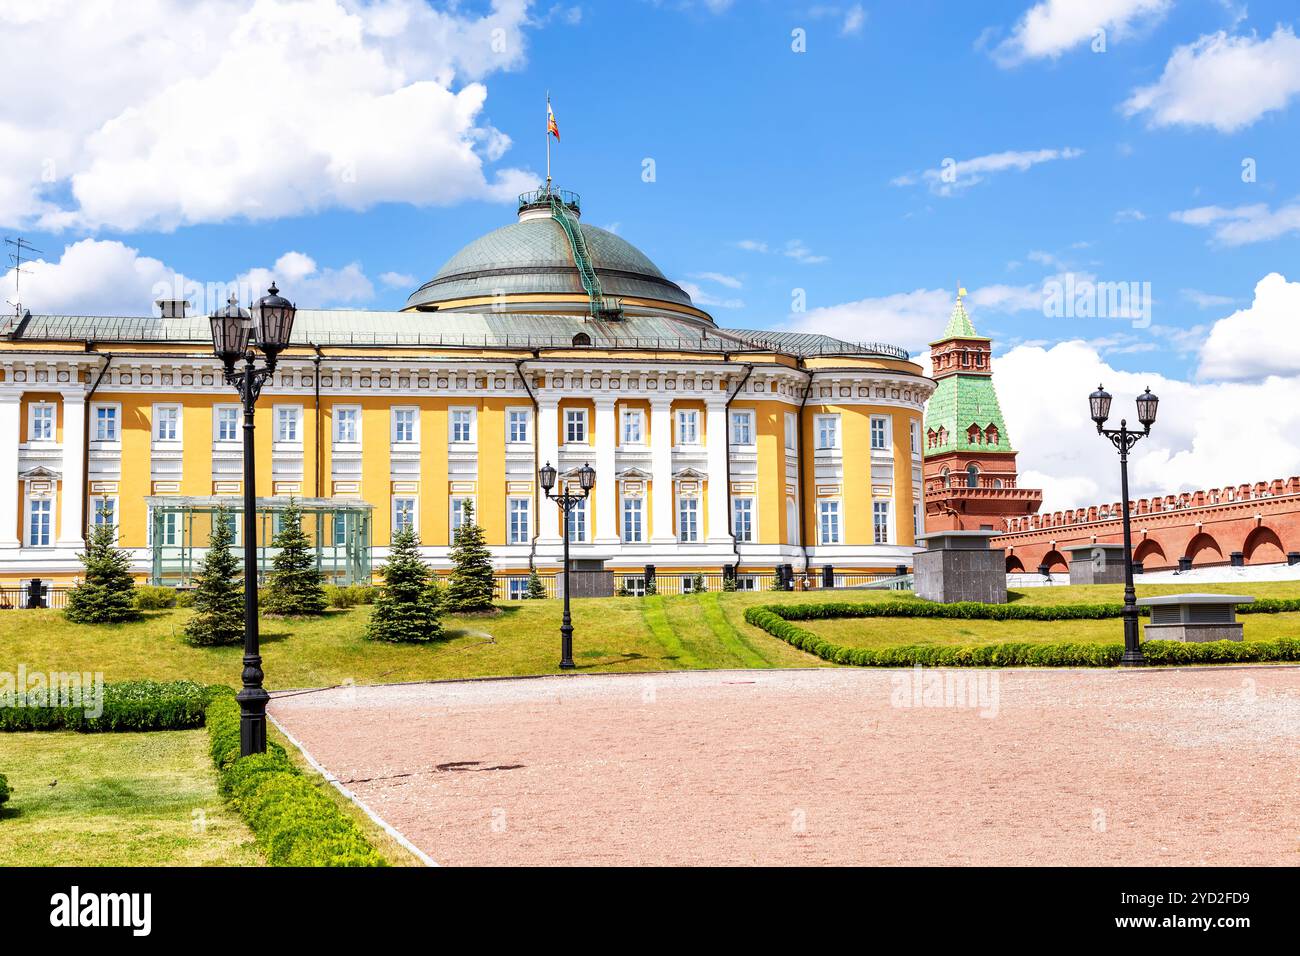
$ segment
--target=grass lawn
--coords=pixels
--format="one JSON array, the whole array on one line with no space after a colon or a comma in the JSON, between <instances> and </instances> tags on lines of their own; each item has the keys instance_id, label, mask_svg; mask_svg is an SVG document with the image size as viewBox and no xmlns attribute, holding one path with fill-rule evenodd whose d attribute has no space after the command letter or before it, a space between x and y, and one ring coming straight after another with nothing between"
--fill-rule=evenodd
<instances>
[{"instance_id":1,"label":"grass lawn","mask_svg":"<svg viewBox=\"0 0 1300 956\"><path fill-rule=\"evenodd\" d=\"M0 865L185 865L258 865L262 862L250 831L218 794L204 729L181 731L86 734L71 732L10 733L0 735L0 769L7 777L14 793L0 809Z\"/></svg>"}]
</instances>

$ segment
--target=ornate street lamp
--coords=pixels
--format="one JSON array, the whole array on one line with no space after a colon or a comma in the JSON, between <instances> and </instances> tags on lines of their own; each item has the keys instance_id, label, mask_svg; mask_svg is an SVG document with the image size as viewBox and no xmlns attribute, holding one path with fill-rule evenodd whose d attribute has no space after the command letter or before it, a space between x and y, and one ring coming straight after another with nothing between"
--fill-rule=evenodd
<instances>
[{"instance_id":1,"label":"ornate street lamp","mask_svg":"<svg viewBox=\"0 0 1300 956\"><path fill-rule=\"evenodd\" d=\"M563 555L564 577L564 599L561 629L561 654L560 669L571 669L575 667L572 655L572 627L570 611L571 573L569 548L570 530L569 516L589 495L594 485L596 474L589 464L584 464L577 472L580 494L571 494L562 489L558 494L553 494L557 477L557 470L548 461L539 471L539 480L546 497L556 503L563 516L563 528L564 550Z\"/></svg>"},{"instance_id":2,"label":"ornate street lamp","mask_svg":"<svg viewBox=\"0 0 1300 956\"><path fill-rule=\"evenodd\" d=\"M1139 626L1134 585L1127 464L1129 451L1140 439L1149 435L1156 418L1159 399L1148 388L1136 400L1139 420L1143 427L1141 432L1127 430L1126 420L1122 419L1120 429L1105 429L1105 423L1109 416L1112 396L1100 387L1089 396L1090 413L1099 433L1109 438L1118 450L1121 464L1122 516L1125 580L1123 619L1125 649L1120 664L1128 666L1143 666L1145 662L1139 643Z\"/></svg>"},{"instance_id":3,"label":"ornate street lamp","mask_svg":"<svg viewBox=\"0 0 1300 956\"><path fill-rule=\"evenodd\" d=\"M264 690L258 632L256 518L254 442L254 408L262 387L274 372L279 354L288 346L296 311L295 306L279 295L273 282L265 296L254 303L251 313L239 307L236 295L232 294L226 307L210 316L214 352L223 365L224 380L238 391L243 405L243 488L244 600L245 614L242 688L236 696L241 708L241 756L266 752L266 710L270 695ZM264 354L264 367L256 367L255 353L250 343ZM241 371L236 367L241 358L245 364Z\"/></svg>"}]
</instances>

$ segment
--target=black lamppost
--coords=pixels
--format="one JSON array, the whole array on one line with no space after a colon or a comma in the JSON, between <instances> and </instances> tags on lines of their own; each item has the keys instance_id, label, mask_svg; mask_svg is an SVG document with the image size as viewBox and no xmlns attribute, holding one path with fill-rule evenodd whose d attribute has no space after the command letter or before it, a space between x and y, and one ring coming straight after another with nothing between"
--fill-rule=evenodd
<instances>
[{"instance_id":1,"label":"black lamppost","mask_svg":"<svg viewBox=\"0 0 1300 956\"><path fill-rule=\"evenodd\" d=\"M295 306L279 295L273 282L266 295L253 304L252 313L239 307L237 297L232 294L226 307L210 316L214 352L223 364L224 380L238 390L243 406L243 480L244 596L245 616L242 688L236 696L241 708L241 756L266 752L266 712L269 696L262 686L263 676L258 627L255 470L254 451L254 408L262 387L274 372L278 356L288 345L296 311ZM256 367L253 343L266 359L262 368ZM236 365L242 358L243 370L237 370Z\"/></svg>"},{"instance_id":2,"label":"black lamppost","mask_svg":"<svg viewBox=\"0 0 1300 956\"><path fill-rule=\"evenodd\" d=\"M547 497L555 502L563 514L564 564L564 602L561 629L561 654L560 669L571 669L575 667L572 655L572 627L570 611L571 574L569 551L570 525L569 514L588 498L596 477L594 469L585 463L577 472L581 494L571 494L563 490L558 494L551 494L557 479L557 470L548 462L539 471L539 481Z\"/></svg>"},{"instance_id":3,"label":"black lamppost","mask_svg":"<svg viewBox=\"0 0 1300 956\"><path fill-rule=\"evenodd\" d=\"M1139 643L1139 626L1134 585L1127 464L1129 451L1140 439L1149 435L1157 414L1158 398L1148 388L1136 400L1139 421L1143 427L1142 432L1128 431L1126 419L1122 419L1120 429L1105 429L1104 425L1109 416L1112 397L1100 384L1098 390L1089 396L1090 412L1099 434L1108 437L1119 451L1121 465L1122 517L1125 579L1123 618L1125 650L1120 664L1128 666L1143 666L1145 662Z\"/></svg>"}]
</instances>

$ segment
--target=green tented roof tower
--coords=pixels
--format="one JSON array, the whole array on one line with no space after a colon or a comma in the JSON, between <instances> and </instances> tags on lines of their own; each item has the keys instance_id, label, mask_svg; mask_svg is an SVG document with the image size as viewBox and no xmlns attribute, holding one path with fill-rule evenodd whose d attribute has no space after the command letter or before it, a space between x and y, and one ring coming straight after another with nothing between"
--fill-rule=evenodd
<instances>
[{"instance_id":1,"label":"green tented roof tower","mask_svg":"<svg viewBox=\"0 0 1300 956\"><path fill-rule=\"evenodd\" d=\"M978 334L964 306L965 289L960 289L942 338L931 343L932 375L938 385L927 406L923 439L926 498L926 526L928 530L1002 530L1004 517L1036 512L1041 504L1040 490L1017 488L1016 453L1009 436L992 377L990 339Z\"/></svg>"}]
</instances>

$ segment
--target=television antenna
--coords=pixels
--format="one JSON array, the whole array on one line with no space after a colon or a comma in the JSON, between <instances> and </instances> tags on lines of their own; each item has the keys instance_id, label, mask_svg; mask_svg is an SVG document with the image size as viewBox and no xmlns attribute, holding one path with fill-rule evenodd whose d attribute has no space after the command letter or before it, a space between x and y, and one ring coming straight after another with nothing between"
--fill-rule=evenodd
<instances>
[{"instance_id":1,"label":"television antenna","mask_svg":"<svg viewBox=\"0 0 1300 956\"><path fill-rule=\"evenodd\" d=\"M21 237L13 238L6 237L4 241L7 246L13 247L13 251L7 255L14 264L15 292L15 300L8 303L14 306L16 315L21 315L20 279L22 274L31 274L22 268L24 256L30 261L32 254L43 254L42 250L37 249Z\"/></svg>"}]
</instances>

